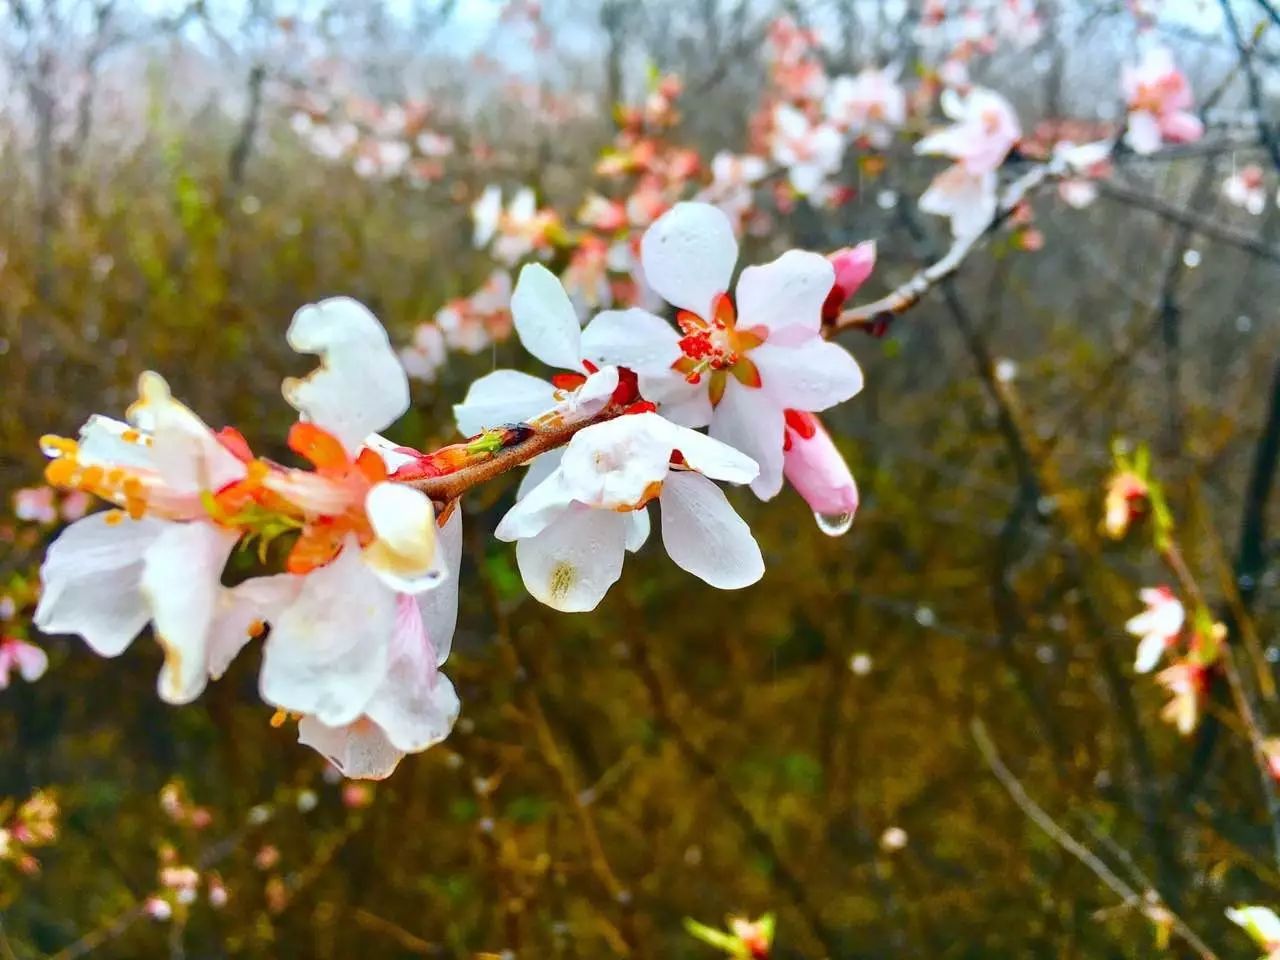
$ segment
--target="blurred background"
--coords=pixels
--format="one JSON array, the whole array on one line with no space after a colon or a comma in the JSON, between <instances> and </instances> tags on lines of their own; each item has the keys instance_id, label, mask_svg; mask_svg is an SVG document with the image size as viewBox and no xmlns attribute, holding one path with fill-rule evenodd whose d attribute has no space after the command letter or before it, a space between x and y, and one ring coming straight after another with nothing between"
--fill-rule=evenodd
<instances>
[{"instance_id":1,"label":"blurred background","mask_svg":"<svg viewBox=\"0 0 1280 960\"><path fill-rule=\"evenodd\" d=\"M682 921L777 914L776 957L1192 957L1151 903L1176 914L1223 958L1259 952L1223 915L1234 903L1280 901L1276 796L1224 683L1210 683L1199 728L1186 737L1159 717L1166 694L1132 669L1137 589L1169 580L1149 544L1109 541L1098 529L1114 442L1149 446L1192 571L1228 625L1260 727L1275 723L1276 530L1266 511L1279 431L1280 221L1272 156L1280 107L1280 22L1267 0L822 0L544 1L3 0L0 22L0 633L44 648L47 675L0 691L0 819L42 818L23 803L55 803L51 843L0 846L0 957L714 957ZM41 637L29 626L43 547L83 505L41 489L40 434L72 434L91 411L122 415L140 370L157 369L208 423L238 425L256 450L280 457L293 412L279 397L280 378L309 368L282 336L295 309L326 295L353 295L382 318L415 376L413 408L391 435L424 450L457 439L450 411L473 379L499 366L537 370L510 334L493 252L475 247L471 207L487 187L530 188L554 221L540 255L559 272L577 266L585 310L610 299L616 278L571 242L590 194L631 205L645 184L629 151L648 137L694 164L659 204L706 189L716 153L756 150L759 117L778 92L781 29L814 31L812 57L829 77L889 65L908 94L908 117L884 143L851 142L827 197L797 197L771 174L754 183L741 262L760 263L793 246L825 252L875 238L879 264L857 300L880 297L949 247L948 225L915 205L941 162L913 155L912 142L943 121L936 95L957 73L1010 99L1024 131L1012 168L1047 157L1056 142L1114 138L1126 114L1119 73L1144 43L1164 43L1188 75L1206 136L1180 149L1118 157L1086 207L1050 186L968 258L958 276L876 337L846 332L868 387L826 420L859 481L863 503L849 534L829 537L791 489L769 504L730 492L763 546L768 573L753 589L723 594L682 573L650 543L594 614L561 616L530 599L494 526L514 497L514 478L469 494L461 611L449 672L464 704L454 735L375 786L340 783L258 699L252 649L194 705L175 710L155 698L159 646L140 641L116 662L97 659L77 637ZM1139 895L1129 903L1032 822L994 772L1002 769ZM1256 169L1261 200L1226 185Z\"/></svg>"}]
</instances>

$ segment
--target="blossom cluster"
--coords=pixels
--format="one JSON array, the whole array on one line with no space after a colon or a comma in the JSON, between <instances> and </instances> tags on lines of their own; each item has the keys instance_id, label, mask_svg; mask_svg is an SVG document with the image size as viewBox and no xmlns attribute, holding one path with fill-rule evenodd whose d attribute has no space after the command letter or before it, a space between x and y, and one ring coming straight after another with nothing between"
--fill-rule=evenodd
<instances>
[{"instance_id":1,"label":"blossom cluster","mask_svg":"<svg viewBox=\"0 0 1280 960\"><path fill-rule=\"evenodd\" d=\"M55 842L58 835L59 806L52 793L42 790L34 793L14 810L7 802L0 806L0 861L11 864L24 874L36 873L39 869L39 862L32 852Z\"/></svg>"},{"instance_id":2,"label":"blossom cluster","mask_svg":"<svg viewBox=\"0 0 1280 960\"><path fill-rule=\"evenodd\" d=\"M49 486L94 496L112 507L71 522L48 549L34 622L45 633L78 633L101 656L119 656L148 625L165 656L156 687L162 700L179 705L195 699L251 642L262 645L259 695L277 711L273 726L296 720L299 737L352 777L386 777L405 754L425 749L449 735L460 703L442 667L449 653L457 614L462 512L456 493L434 500L424 491L546 435L566 438L533 459L496 536L516 543L516 562L532 596L561 611L591 610L620 576L625 553L638 551L649 535L649 504L660 507L662 543L675 564L721 590L746 587L761 578L765 564L756 539L715 481L748 485L763 500L779 494L786 476L833 533L847 528L858 503L854 478L815 414L854 396L863 382L851 354L822 336L823 318L852 295L873 267L874 249L863 247L827 257L797 250L743 272L731 286L738 250L731 222L720 209L706 204L680 202L643 233L639 257L650 287L675 310L676 324L640 308L601 311L585 326L560 280L540 264L526 264L510 297L511 322L526 351L555 371L546 380L513 370L498 370L475 382L455 412L464 441L426 454L381 436L409 407L408 377L380 322L358 302L340 297L301 308L285 334L293 349L320 357L312 375L282 383L283 398L299 412L288 446L309 469L256 457L247 439L233 428L214 430L175 398L161 375L145 372L124 422L95 414L73 439L44 437Z\"/></svg>"}]
</instances>

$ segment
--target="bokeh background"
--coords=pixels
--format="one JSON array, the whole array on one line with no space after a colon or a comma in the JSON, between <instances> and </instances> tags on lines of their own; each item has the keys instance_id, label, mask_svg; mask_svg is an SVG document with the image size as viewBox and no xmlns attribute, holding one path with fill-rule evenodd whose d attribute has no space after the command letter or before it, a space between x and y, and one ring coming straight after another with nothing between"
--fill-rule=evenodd
<instances>
[{"instance_id":1,"label":"bokeh background","mask_svg":"<svg viewBox=\"0 0 1280 960\"><path fill-rule=\"evenodd\" d=\"M1222 915L1232 903L1280 901L1267 797L1226 694L1214 687L1201 729L1186 738L1160 719L1162 692L1132 671L1133 640L1123 632L1140 587L1166 579L1148 545L1110 543L1097 530L1114 440L1150 445L1191 564L1216 605L1248 619L1250 675L1264 722L1280 716L1270 679L1276 618L1275 532L1255 480L1278 403L1280 214L1241 59L1218 2L1050 0L1034 5L1041 30L970 57L971 78L1011 98L1029 143L1051 144L1066 123L1104 137L1123 117L1118 69L1153 34L1175 51L1208 114L1208 147L1119 162L1096 204L1078 211L1047 190L1033 204L1041 249L1005 229L882 338L847 333L868 387L827 419L860 484L863 505L846 537L826 537L793 491L768 504L731 492L766 553L764 581L740 593L719 593L681 572L651 543L592 615L559 615L530 599L493 527L514 496L514 479L468 495L461 614L449 668L465 707L454 735L374 788L339 784L257 698L255 650L192 706L173 709L154 696L160 649L145 638L115 662L95 658L76 637L40 638L28 629L39 554L58 526L17 520L9 495L41 482L40 434L71 434L90 412L122 413L142 369L157 369L210 424L237 424L258 451L279 456L293 412L279 397L280 378L307 368L282 339L292 311L325 295L350 294L372 307L398 342L488 277L494 262L473 246L469 207L487 184L535 186L541 204L572 215L618 131L613 105L642 103L656 75L683 81L672 139L706 157L746 147L768 78L766 31L782 15L821 31L831 73L894 62L908 87L925 81L995 6L946 2L946 20L927 36L916 0L427 2L8 0L0 9L0 465L2 630L41 642L52 661L45 677L0 692L0 793L7 813L39 789L58 798L58 835L31 872L0 862L3 957L707 957L681 921L777 913L777 957L1152 957L1167 948L1141 904L1125 904L1023 814L976 745L976 719L1030 795L1139 891L1154 890L1225 958L1258 952ZM912 140L940 117L927 105L876 159L849 151L841 205L793 204L743 241L747 264L796 246L823 251L874 237L880 262L859 299L880 296L947 247L946 224L913 208L939 163L912 155ZM425 166L391 172L317 152L297 116L351 111L368 120L413 103L454 149ZM537 369L511 338L452 353L392 436L425 450L456 438L450 411L473 378L503 365ZM1257 3L1228 0L1248 33L1266 123L1280 114L1280 28ZM174 862L206 873L197 902L157 920L142 907ZM1267 168L1267 204L1254 214L1223 197L1223 180L1253 163Z\"/></svg>"}]
</instances>

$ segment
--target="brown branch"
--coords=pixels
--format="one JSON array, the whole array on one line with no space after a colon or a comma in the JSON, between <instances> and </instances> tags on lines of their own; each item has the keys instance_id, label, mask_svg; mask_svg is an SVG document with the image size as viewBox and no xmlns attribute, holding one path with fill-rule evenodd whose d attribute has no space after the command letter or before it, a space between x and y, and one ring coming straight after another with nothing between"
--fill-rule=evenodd
<instances>
[{"instance_id":1,"label":"brown branch","mask_svg":"<svg viewBox=\"0 0 1280 960\"><path fill-rule=\"evenodd\" d=\"M1087 868L1127 906L1137 909L1154 924L1165 923L1187 943L1203 960L1216 960L1216 955L1182 919L1164 903L1154 888L1141 894L1117 875L1100 857L1065 830L1028 794L1022 784L1003 762L982 722L975 718L971 724L971 732L979 751L990 770L1023 813L1061 847Z\"/></svg>"}]
</instances>

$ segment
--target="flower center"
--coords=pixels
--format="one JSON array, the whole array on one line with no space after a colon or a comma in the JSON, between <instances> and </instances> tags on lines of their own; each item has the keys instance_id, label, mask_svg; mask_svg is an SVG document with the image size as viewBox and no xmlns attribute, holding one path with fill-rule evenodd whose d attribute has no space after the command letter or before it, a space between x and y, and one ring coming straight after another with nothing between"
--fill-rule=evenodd
<instances>
[{"instance_id":1,"label":"flower center","mask_svg":"<svg viewBox=\"0 0 1280 960\"><path fill-rule=\"evenodd\" d=\"M686 310L677 313L677 322L685 336L678 342L683 355L672 365L692 384L700 383L704 375L709 375L712 404L717 404L724 390L726 374L731 374L745 386L760 387L759 370L746 354L765 341L767 333L759 328L744 330L738 328L735 307L728 294L722 292L714 299L711 319L707 319Z\"/></svg>"}]
</instances>

